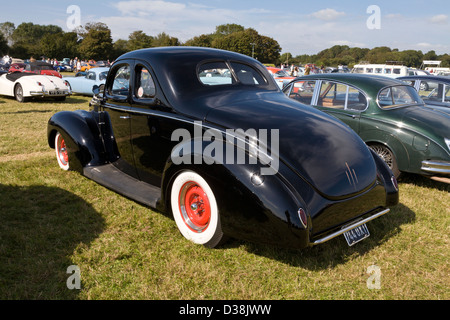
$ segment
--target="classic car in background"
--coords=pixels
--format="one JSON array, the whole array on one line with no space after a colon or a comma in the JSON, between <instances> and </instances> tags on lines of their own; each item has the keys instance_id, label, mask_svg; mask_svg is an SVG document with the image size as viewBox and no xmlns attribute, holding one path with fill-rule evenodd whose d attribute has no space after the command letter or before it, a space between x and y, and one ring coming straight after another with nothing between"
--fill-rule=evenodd
<instances>
[{"instance_id":1,"label":"classic car in background","mask_svg":"<svg viewBox=\"0 0 450 320\"><path fill-rule=\"evenodd\" d=\"M419 75L415 76L400 77L399 79L404 81L413 86L419 93L426 105L435 109L450 113L450 77L440 76L432 76Z\"/></svg>"},{"instance_id":2,"label":"classic car in background","mask_svg":"<svg viewBox=\"0 0 450 320\"><path fill-rule=\"evenodd\" d=\"M392 171L350 128L333 117L287 98L263 65L248 56L216 49L188 47L161 47L130 52L119 57L110 69L103 92L97 93L90 111L59 111L48 120L48 143L55 151L58 164L64 170L72 169L125 196L172 215L182 235L193 242L210 247L217 247L228 237L299 248L320 244L343 233L350 245L368 236L366 223L388 212L390 207L398 204L398 188ZM212 71L219 73L220 77L208 76Z\"/></svg>"},{"instance_id":3,"label":"classic car in background","mask_svg":"<svg viewBox=\"0 0 450 320\"><path fill-rule=\"evenodd\" d=\"M57 77L49 76L37 75L29 73L19 72L4 74L0 76L0 95L3 95L15 97L18 102L25 102L33 97L40 98L49 97L61 101L65 100L66 96L70 94L70 90L66 85L63 80Z\"/></svg>"},{"instance_id":4,"label":"classic car in background","mask_svg":"<svg viewBox=\"0 0 450 320\"><path fill-rule=\"evenodd\" d=\"M58 71L54 70L53 65L50 64L45 62L37 61L36 62L32 62L28 63L23 71L23 72L37 74L57 77L62 78L62 76Z\"/></svg>"},{"instance_id":5,"label":"classic car in background","mask_svg":"<svg viewBox=\"0 0 450 320\"><path fill-rule=\"evenodd\" d=\"M274 78L276 82L280 88L283 88L284 85L294 79L296 78L294 77L289 75L286 71L281 69L282 68L270 67L266 67L269 72Z\"/></svg>"},{"instance_id":6,"label":"classic car in background","mask_svg":"<svg viewBox=\"0 0 450 320\"><path fill-rule=\"evenodd\" d=\"M87 71L85 75L83 76L67 77L63 77L63 79L66 83L73 93L75 93L92 96L93 94L93 86L100 86L105 83L109 68L103 68L97 67L99 68L93 68Z\"/></svg>"},{"instance_id":7,"label":"classic car in background","mask_svg":"<svg viewBox=\"0 0 450 320\"><path fill-rule=\"evenodd\" d=\"M400 80L392 79L385 77L354 74L323 74L297 78L284 89L286 95L304 104L309 105L336 117L353 129L389 166L394 173L398 177L402 171L426 175L439 175L450 176L450 115L433 110L425 108L422 100L414 89Z\"/></svg>"},{"instance_id":8,"label":"classic car in background","mask_svg":"<svg viewBox=\"0 0 450 320\"><path fill-rule=\"evenodd\" d=\"M81 63L81 67L79 71L85 72L93 68L96 68L97 67L95 63L91 63L83 62Z\"/></svg>"},{"instance_id":9,"label":"classic car in background","mask_svg":"<svg viewBox=\"0 0 450 320\"><path fill-rule=\"evenodd\" d=\"M55 69L59 72L72 72L74 71L72 66L68 63L63 62L55 67L53 68Z\"/></svg>"},{"instance_id":10,"label":"classic car in background","mask_svg":"<svg viewBox=\"0 0 450 320\"><path fill-rule=\"evenodd\" d=\"M21 72L25 69L26 65L25 63L14 63L9 67L9 71L10 73L15 72Z\"/></svg>"}]
</instances>

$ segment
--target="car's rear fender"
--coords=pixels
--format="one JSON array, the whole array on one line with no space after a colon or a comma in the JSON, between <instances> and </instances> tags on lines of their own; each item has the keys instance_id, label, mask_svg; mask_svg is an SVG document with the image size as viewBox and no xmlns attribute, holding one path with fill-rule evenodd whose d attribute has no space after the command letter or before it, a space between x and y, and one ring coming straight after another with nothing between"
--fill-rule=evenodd
<instances>
[{"instance_id":1,"label":"car's rear fender","mask_svg":"<svg viewBox=\"0 0 450 320\"><path fill-rule=\"evenodd\" d=\"M170 212L170 193L173 180L182 170L193 170L203 176L211 186L215 193L220 208L222 228L226 235L239 239L299 248L309 246L309 230L310 222L304 225L298 216L299 208L303 208L307 214L307 208L300 196L293 191L279 173L272 175L260 175L261 164L247 164L225 163L205 164L215 159L208 159L204 154L200 155L202 163L195 164L195 157L199 156L192 152L192 164L175 164L171 157L166 164L162 180L162 204L166 206L160 210ZM185 143L191 143L194 151L194 139ZM310 186L305 183L305 188L312 190ZM203 141L203 149L207 146Z\"/></svg>"}]
</instances>

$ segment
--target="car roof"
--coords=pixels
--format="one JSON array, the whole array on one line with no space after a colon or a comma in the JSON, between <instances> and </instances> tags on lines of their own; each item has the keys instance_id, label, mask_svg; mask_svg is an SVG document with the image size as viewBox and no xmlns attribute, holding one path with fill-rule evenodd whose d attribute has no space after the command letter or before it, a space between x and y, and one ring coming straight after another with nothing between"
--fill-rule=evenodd
<instances>
[{"instance_id":1,"label":"car roof","mask_svg":"<svg viewBox=\"0 0 450 320\"><path fill-rule=\"evenodd\" d=\"M95 67L97 68L92 68L88 71L86 72L90 72L101 73L107 71L111 68L107 67Z\"/></svg>"},{"instance_id":2,"label":"car roof","mask_svg":"<svg viewBox=\"0 0 450 320\"><path fill-rule=\"evenodd\" d=\"M443 76L425 75L415 75L413 76L408 76L400 77L397 79L406 80L430 80L428 81L436 80L438 81L450 83L450 77Z\"/></svg>"},{"instance_id":3,"label":"car roof","mask_svg":"<svg viewBox=\"0 0 450 320\"><path fill-rule=\"evenodd\" d=\"M296 82L300 79L308 80L307 79L313 80L315 79L340 81L359 88L365 91L370 92L375 91L374 94L375 94L382 88L389 86L402 85L406 85L403 81L383 76L372 75L351 73L320 73L300 77L296 78Z\"/></svg>"}]
</instances>

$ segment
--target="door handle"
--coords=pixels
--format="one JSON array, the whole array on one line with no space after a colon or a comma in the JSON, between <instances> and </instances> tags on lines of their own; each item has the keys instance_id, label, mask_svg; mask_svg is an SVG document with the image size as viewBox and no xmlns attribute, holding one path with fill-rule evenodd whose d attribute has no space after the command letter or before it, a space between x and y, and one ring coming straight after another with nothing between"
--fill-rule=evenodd
<instances>
[{"instance_id":1,"label":"door handle","mask_svg":"<svg viewBox=\"0 0 450 320\"><path fill-rule=\"evenodd\" d=\"M132 117L128 116L120 116L120 119L129 119Z\"/></svg>"}]
</instances>

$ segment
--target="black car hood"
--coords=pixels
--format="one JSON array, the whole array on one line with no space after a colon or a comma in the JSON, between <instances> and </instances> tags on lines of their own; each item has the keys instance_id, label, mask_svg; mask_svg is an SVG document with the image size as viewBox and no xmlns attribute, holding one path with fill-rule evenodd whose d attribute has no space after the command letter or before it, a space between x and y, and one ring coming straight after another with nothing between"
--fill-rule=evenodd
<instances>
[{"instance_id":1,"label":"black car hood","mask_svg":"<svg viewBox=\"0 0 450 320\"><path fill-rule=\"evenodd\" d=\"M354 131L344 124L332 117L320 111L298 103L278 93L262 93L255 99L245 98L241 100L231 99L221 106L216 107L208 112L205 118L206 122L219 126L225 129L230 128L235 129L239 128L244 130L253 129L258 130L266 128L268 132L272 129L279 129L279 160L288 166L326 198L337 199L348 197L367 189L376 181L377 169L372 155L365 144Z\"/></svg>"}]
</instances>

